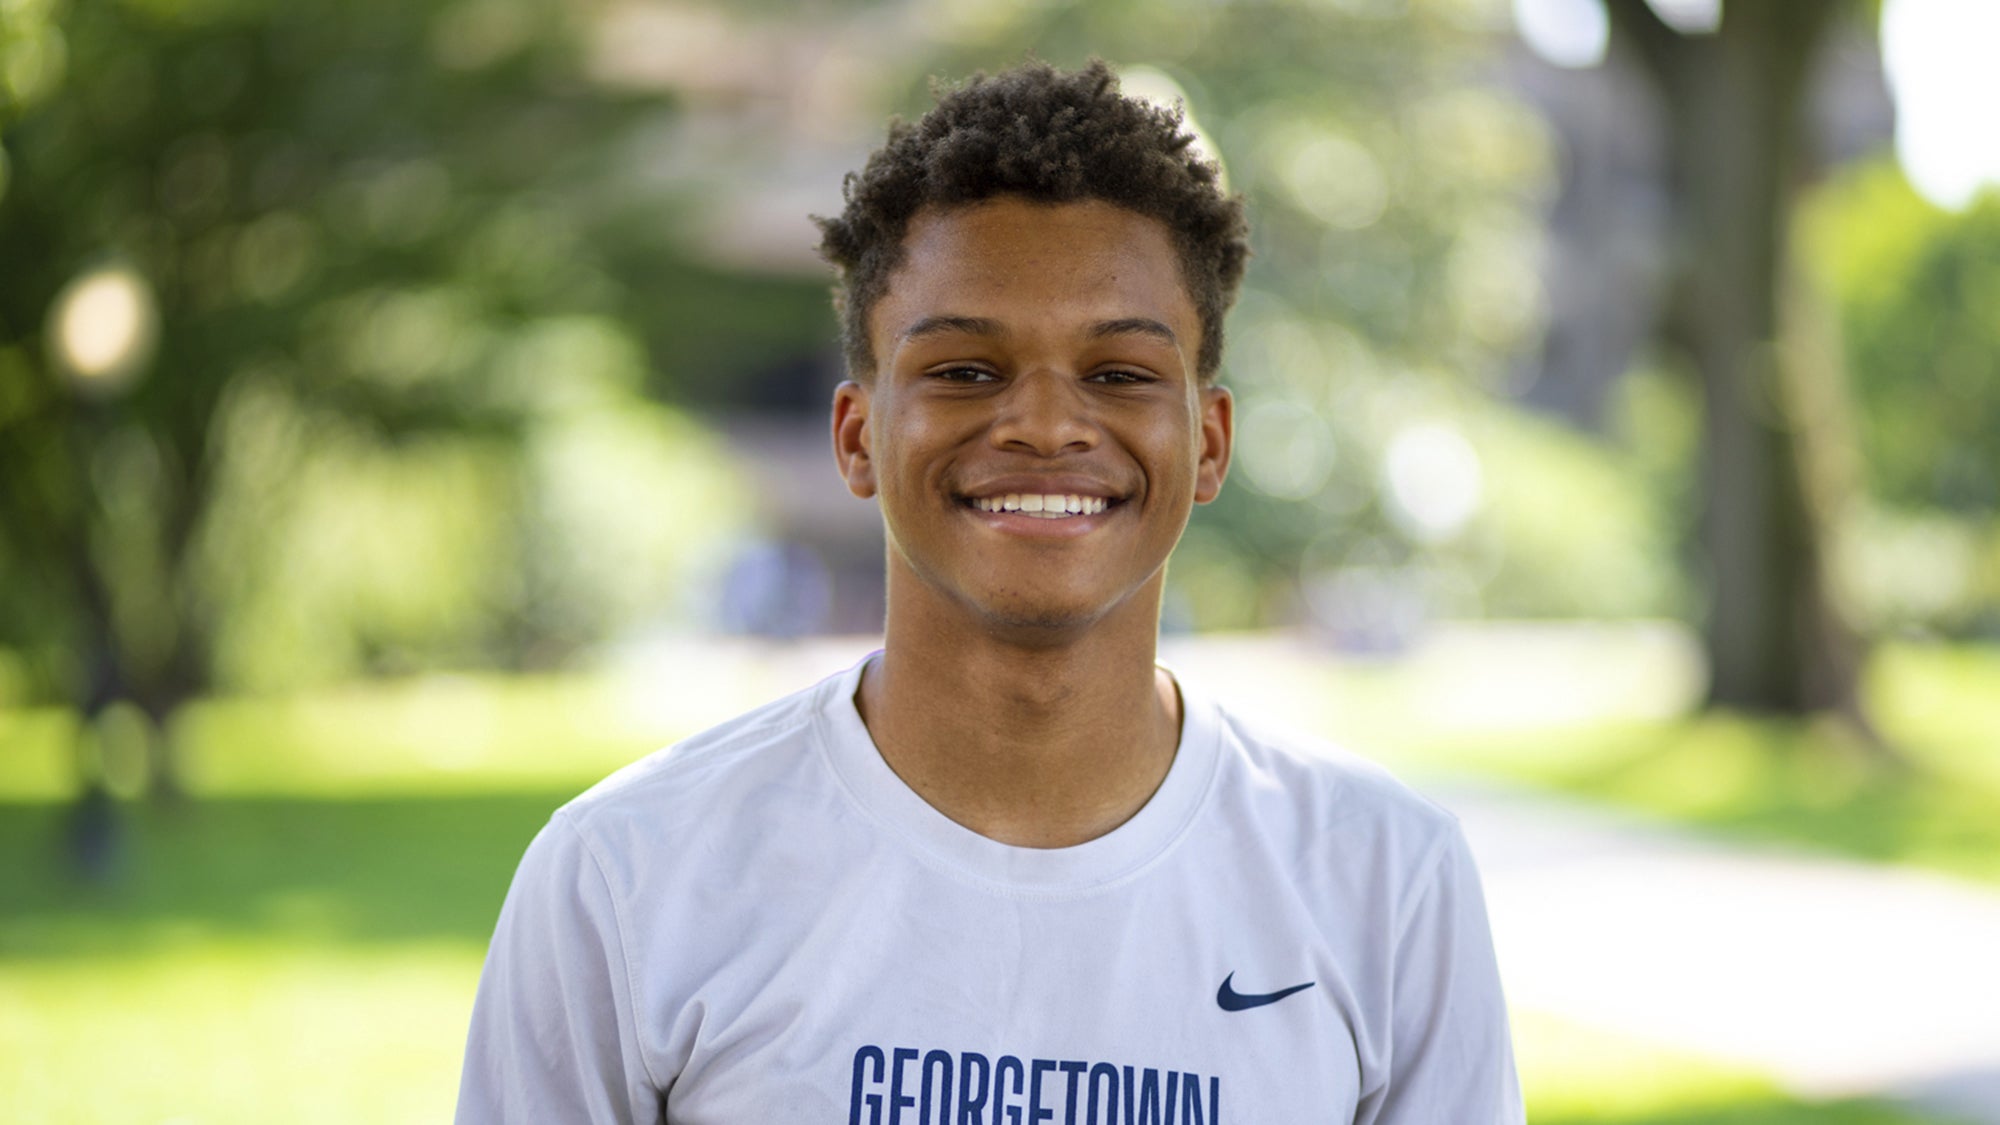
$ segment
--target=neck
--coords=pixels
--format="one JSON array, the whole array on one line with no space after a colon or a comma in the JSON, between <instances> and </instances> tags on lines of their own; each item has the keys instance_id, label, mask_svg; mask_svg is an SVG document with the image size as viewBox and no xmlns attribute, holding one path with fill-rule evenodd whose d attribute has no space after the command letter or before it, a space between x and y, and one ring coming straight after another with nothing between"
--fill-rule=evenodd
<instances>
[{"instance_id":1,"label":"neck","mask_svg":"<svg viewBox=\"0 0 2000 1125\"><path fill-rule=\"evenodd\" d=\"M993 628L967 622L962 607L940 603L912 574L891 561L885 653L864 675L855 703L886 763L926 801L957 823L1001 842L1030 847L1064 847L1094 839L1124 823L1143 806L1165 777L1179 742L1180 706L1174 684L1155 664L1160 577L1098 621L1069 630Z\"/></svg>"}]
</instances>

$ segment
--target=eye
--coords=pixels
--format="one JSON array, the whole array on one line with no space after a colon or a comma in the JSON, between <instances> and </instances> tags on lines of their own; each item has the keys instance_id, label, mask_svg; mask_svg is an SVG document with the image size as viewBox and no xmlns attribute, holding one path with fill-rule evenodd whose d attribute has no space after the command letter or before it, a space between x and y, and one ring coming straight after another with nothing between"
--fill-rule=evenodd
<instances>
[{"instance_id":1,"label":"eye","mask_svg":"<svg viewBox=\"0 0 2000 1125\"><path fill-rule=\"evenodd\" d=\"M947 382L962 383L978 383L994 381L997 377L991 372L980 368L968 366L949 367L933 372L929 377Z\"/></svg>"},{"instance_id":2,"label":"eye","mask_svg":"<svg viewBox=\"0 0 2000 1125\"><path fill-rule=\"evenodd\" d=\"M1088 377L1090 381L1117 386L1130 386L1154 382L1154 376L1138 371L1114 368L1094 373Z\"/></svg>"}]
</instances>

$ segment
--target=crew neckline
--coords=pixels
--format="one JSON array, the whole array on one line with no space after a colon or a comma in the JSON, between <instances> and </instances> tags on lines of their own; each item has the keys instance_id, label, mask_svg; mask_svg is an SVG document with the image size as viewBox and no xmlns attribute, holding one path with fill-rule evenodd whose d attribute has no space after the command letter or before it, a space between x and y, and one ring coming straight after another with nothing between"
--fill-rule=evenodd
<instances>
[{"instance_id":1,"label":"crew neckline","mask_svg":"<svg viewBox=\"0 0 2000 1125\"><path fill-rule=\"evenodd\" d=\"M1162 664L1177 686L1182 706L1180 740L1166 776L1147 802L1127 821L1101 837L1065 848L1035 848L1006 844L980 834L950 819L907 785L886 763L853 702L865 669L882 655L879 649L821 685L814 709L817 741L832 770L858 805L914 846L930 862L958 876L999 891L1034 897L1066 897L1109 888L1138 874L1167 853L1186 832L1205 801L1219 760L1219 724L1213 703Z\"/></svg>"}]
</instances>

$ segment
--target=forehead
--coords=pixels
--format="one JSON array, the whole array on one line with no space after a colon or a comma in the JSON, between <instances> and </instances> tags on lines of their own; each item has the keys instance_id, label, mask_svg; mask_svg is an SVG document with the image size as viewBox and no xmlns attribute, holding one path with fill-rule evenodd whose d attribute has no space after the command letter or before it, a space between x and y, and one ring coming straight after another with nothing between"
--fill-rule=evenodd
<instances>
[{"instance_id":1,"label":"forehead","mask_svg":"<svg viewBox=\"0 0 2000 1125\"><path fill-rule=\"evenodd\" d=\"M904 242L904 255L872 313L870 330L878 344L887 344L917 319L940 314L1032 320L1038 328L1142 316L1173 324L1193 353L1197 317L1168 228L1158 220L1102 200L1052 204L1005 197L948 209L926 208L912 218Z\"/></svg>"}]
</instances>

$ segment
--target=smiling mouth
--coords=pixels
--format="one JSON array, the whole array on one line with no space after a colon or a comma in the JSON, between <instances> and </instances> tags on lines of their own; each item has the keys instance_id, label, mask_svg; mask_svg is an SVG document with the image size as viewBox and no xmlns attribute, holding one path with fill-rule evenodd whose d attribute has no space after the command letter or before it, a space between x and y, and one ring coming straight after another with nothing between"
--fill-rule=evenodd
<instances>
[{"instance_id":1,"label":"smiling mouth","mask_svg":"<svg viewBox=\"0 0 2000 1125\"><path fill-rule=\"evenodd\" d=\"M1116 502L1107 498L1074 494L1010 494L1000 496L969 498L968 503L979 511L1018 514L1045 519L1060 519L1101 513Z\"/></svg>"}]
</instances>

